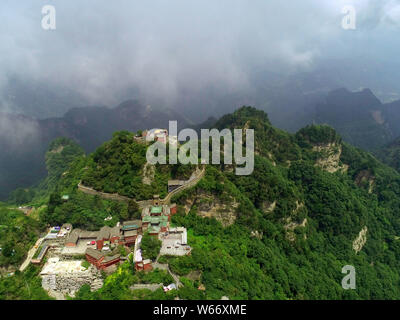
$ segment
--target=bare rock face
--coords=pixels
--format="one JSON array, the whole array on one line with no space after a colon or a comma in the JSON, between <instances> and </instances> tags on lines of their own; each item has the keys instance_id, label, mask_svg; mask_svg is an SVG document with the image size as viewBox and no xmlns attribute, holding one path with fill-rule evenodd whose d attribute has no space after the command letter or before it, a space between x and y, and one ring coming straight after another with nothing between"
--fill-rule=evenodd
<instances>
[{"instance_id":1,"label":"bare rock face","mask_svg":"<svg viewBox=\"0 0 400 320\"><path fill-rule=\"evenodd\" d=\"M355 179L355 183L360 187L364 187L368 188L368 193L372 193L375 185L375 176L368 170L361 170L357 175Z\"/></svg>"},{"instance_id":2,"label":"bare rock face","mask_svg":"<svg viewBox=\"0 0 400 320\"><path fill-rule=\"evenodd\" d=\"M268 213L269 213L273 212L276 206L277 202L276 200L271 203L267 201L263 202L262 204L262 208L263 212Z\"/></svg>"},{"instance_id":3,"label":"bare rock face","mask_svg":"<svg viewBox=\"0 0 400 320\"><path fill-rule=\"evenodd\" d=\"M212 197L210 198L203 198L198 207L198 215L202 217L206 217L210 218L213 217L217 220L221 222L224 227L231 225L235 222L236 218L236 214L235 212L239 205L239 203L235 201L229 204L223 203L219 200Z\"/></svg>"},{"instance_id":4,"label":"bare rock face","mask_svg":"<svg viewBox=\"0 0 400 320\"><path fill-rule=\"evenodd\" d=\"M184 207L187 214L191 209L193 205L197 205L197 214L202 217L214 218L220 222L225 227L232 225L236 219L236 210L239 206L239 203L234 199L228 202L222 201L214 196L210 194L203 193L199 193L192 198L186 200Z\"/></svg>"},{"instance_id":5,"label":"bare rock face","mask_svg":"<svg viewBox=\"0 0 400 320\"><path fill-rule=\"evenodd\" d=\"M306 218L300 223L294 222L291 217L290 217L286 219L286 224L284 227L284 228L286 231L286 237L288 241L294 242L296 239L296 235L294 231L295 229L300 227L305 228L307 224L307 218Z\"/></svg>"},{"instance_id":6,"label":"bare rock face","mask_svg":"<svg viewBox=\"0 0 400 320\"><path fill-rule=\"evenodd\" d=\"M154 181L155 171L155 166L148 163L146 163L143 168L143 170L142 183L148 185L152 185L150 184Z\"/></svg>"},{"instance_id":7,"label":"bare rock face","mask_svg":"<svg viewBox=\"0 0 400 320\"><path fill-rule=\"evenodd\" d=\"M290 216L284 220L285 223L284 228L286 232L286 237L288 241L294 242L296 239L295 229L300 228L305 228L308 222L307 218L304 218L302 222L298 222L294 221L294 219L299 212L304 206L304 203L297 201L296 202L296 208L292 211L291 216Z\"/></svg>"},{"instance_id":8,"label":"bare rock face","mask_svg":"<svg viewBox=\"0 0 400 320\"><path fill-rule=\"evenodd\" d=\"M359 234L355 240L353 242L353 249L354 249L356 253L360 252L364 246L367 240L367 233L368 229L366 225L364 228L362 228Z\"/></svg>"},{"instance_id":9,"label":"bare rock face","mask_svg":"<svg viewBox=\"0 0 400 320\"><path fill-rule=\"evenodd\" d=\"M256 238L260 240L263 238L263 232L259 232L258 230L254 230L250 232L251 237L252 237Z\"/></svg>"},{"instance_id":10,"label":"bare rock face","mask_svg":"<svg viewBox=\"0 0 400 320\"><path fill-rule=\"evenodd\" d=\"M313 147L313 151L320 153L322 155L316 160L316 165L326 171L332 173L339 171L339 170L344 172L347 171L348 167L344 165L340 165L340 158L342 151L342 147L340 144L332 143L327 143L329 144L317 145Z\"/></svg>"}]
</instances>

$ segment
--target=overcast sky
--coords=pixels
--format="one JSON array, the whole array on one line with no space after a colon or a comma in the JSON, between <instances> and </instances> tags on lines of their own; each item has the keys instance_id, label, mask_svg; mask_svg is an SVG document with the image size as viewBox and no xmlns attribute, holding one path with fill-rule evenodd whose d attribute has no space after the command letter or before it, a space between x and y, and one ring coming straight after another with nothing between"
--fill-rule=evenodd
<instances>
[{"instance_id":1,"label":"overcast sky","mask_svg":"<svg viewBox=\"0 0 400 320\"><path fill-rule=\"evenodd\" d=\"M85 0L79 1L57 0L26 0L22 1L2 0L0 4L0 93L6 94L3 89L9 75L17 75L23 78L75 90L84 96L90 103L111 105L120 102L121 97L137 92L139 96L149 100L160 99L167 104L173 104L184 93L199 93L206 88L215 87L229 93L249 87L252 73L256 70L269 70L285 73L311 69L329 58L344 59L348 61L357 60L360 56L367 60L397 63L399 47L400 2L396 0L222 0L149 0L143 1L129 0ZM56 30L46 31L41 28L42 6L48 4L54 5L56 9ZM345 5L354 5L357 13L357 30L344 30L341 25L343 16L342 9Z\"/></svg>"}]
</instances>

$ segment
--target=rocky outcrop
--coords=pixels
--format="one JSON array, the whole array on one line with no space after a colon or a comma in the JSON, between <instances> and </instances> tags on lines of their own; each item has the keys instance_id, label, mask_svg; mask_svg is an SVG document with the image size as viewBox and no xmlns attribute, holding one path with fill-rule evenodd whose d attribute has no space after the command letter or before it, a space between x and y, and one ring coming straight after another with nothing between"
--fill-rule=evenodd
<instances>
[{"instance_id":1,"label":"rocky outcrop","mask_svg":"<svg viewBox=\"0 0 400 320\"><path fill-rule=\"evenodd\" d=\"M250 236L258 239L261 240L263 236L263 232L259 232L258 230L253 230L252 232L251 230Z\"/></svg>"},{"instance_id":2,"label":"rocky outcrop","mask_svg":"<svg viewBox=\"0 0 400 320\"><path fill-rule=\"evenodd\" d=\"M304 207L304 203L297 200L296 201L296 208L292 211L292 215L296 215L299 211L301 209Z\"/></svg>"},{"instance_id":3,"label":"rocky outcrop","mask_svg":"<svg viewBox=\"0 0 400 320\"><path fill-rule=\"evenodd\" d=\"M367 240L367 233L368 229L366 225L364 228L362 228L357 237L353 242L353 250L357 253L361 251L365 244Z\"/></svg>"},{"instance_id":4,"label":"rocky outcrop","mask_svg":"<svg viewBox=\"0 0 400 320\"><path fill-rule=\"evenodd\" d=\"M380 110L376 110L371 112L372 116L376 123L381 124L379 125L384 125L385 123L384 116L383 118L382 111Z\"/></svg>"},{"instance_id":5,"label":"rocky outcrop","mask_svg":"<svg viewBox=\"0 0 400 320\"><path fill-rule=\"evenodd\" d=\"M207 193L201 192L192 197L186 200L184 204L185 212L188 213L192 208L195 204L197 207L197 214L204 218L214 218L219 221L220 221L223 226L226 227L233 224L236 219L236 210L239 206L239 203L234 199L229 202L222 201L213 195Z\"/></svg>"},{"instance_id":6,"label":"rocky outcrop","mask_svg":"<svg viewBox=\"0 0 400 320\"><path fill-rule=\"evenodd\" d=\"M299 215L299 213L304 207L305 206L303 202L296 200L296 208L292 211L290 216L284 219L283 220L284 224L284 228L286 232L286 237L289 241L293 242L296 240L295 229L299 228L300 227L305 228L307 224L307 218L304 218L302 222L296 222L295 220L299 221L298 213ZM306 238L306 236L303 237Z\"/></svg>"},{"instance_id":7,"label":"rocky outcrop","mask_svg":"<svg viewBox=\"0 0 400 320\"><path fill-rule=\"evenodd\" d=\"M368 189L368 193L372 193L375 185L375 176L368 170L361 170L357 175L355 179L355 183L360 187L364 187Z\"/></svg>"},{"instance_id":8,"label":"rocky outcrop","mask_svg":"<svg viewBox=\"0 0 400 320\"><path fill-rule=\"evenodd\" d=\"M235 201L229 204L221 202L220 200L213 197L206 198L202 198L199 203L197 212L199 216L211 218L212 217L221 222L224 227L231 225L235 222L236 218L236 210L239 206L239 203Z\"/></svg>"},{"instance_id":9,"label":"rocky outcrop","mask_svg":"<svg viewBox=\"0 0 400 320\"><path fill-rule=\"evenodd\" d=\"M266 201L264 201L261 206L262 211L266 213L270 213L274 211L274 210L276 206L277 202L276 200L272 202L273 203Z\"/></svg>"},{"instance_id":10,"label":"rocky outcrop","mask_svg":"<svg viewBox=\"0 0 400 320\"><path fill-rule=\"evenodd\" d=\"M296 240L295 229L300 227L305 228L307 224L307 218L306 218L300 223L294 222L291 217L290 217L286 219L286 223L284 226L284 228L286 232L286 237L289 241L293 242Z\"/></svg>"},{"instance_id":11,"label":"rocky outcrop","mask_svg":"<svg viewBox=\"0 0 400 320\"><path fill-rule=\"evenodd\" d=\"M348 167L340 164L340 157L342 152L342 148L341 144L331 143L324 144L313 146L313 151L317 152L321 154L317 160L315 165L328 172L333 173L339 171L339 170L345 172Z\"/></svg>"},{"instance_id":12,"label":"rocky outcrop","mask_svg":"<svg viewBox=\"0 0 400 320\"><path fill-rule=\"evenodd\" d=\"M146 163L143 168L143 170L142 183L146 185L152 185L150 184L154 181L155 173L155 166L150 164L151 163Z\"/></svg>"}]
</instances>

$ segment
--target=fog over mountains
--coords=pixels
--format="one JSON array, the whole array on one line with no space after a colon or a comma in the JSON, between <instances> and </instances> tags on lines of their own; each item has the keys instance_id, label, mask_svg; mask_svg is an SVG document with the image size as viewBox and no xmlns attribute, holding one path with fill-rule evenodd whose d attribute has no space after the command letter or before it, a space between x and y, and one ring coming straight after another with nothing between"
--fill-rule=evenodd
<instances>
[{"instance_id":1,"label":"fog over mountains","mask_svg":"<svg viewBox=\"0 0 400 320\"><path fill-rule=\"evenodd\" d=\"M276 0L269 1L255 0L249 5L248 1L234 0L190 2L179 0L169 2L157 0L141 1L118 0L114 2L89 0L79 4L57 0L52 2L56 10L56 30L46 31L41 28L41 9L48 1L6 1L1 2L0 18L5 27L0 29L2 45L0 64L0 99L3 111L22 113L39 118L61 116L72 107L91 105L116 105L122 101L133 98L154 106L173 108L191 115L193 119L201 121L213 114L220 115L244 104L273 104L276 89L283 88L286 96L294 91L306 92L325 91L343 87L353 90L369 87L383 102L397 99L400 92L398 77L399 62L397 58L398 46L397 38L399 25L400 7L397 0L345 0L331 1L309 0L289 4ZM345 5L353 5L357 14L356 30L344 30L341 25L344 15L341 11Z\"/></svg>"},{"instance_id":2,"label":"fog over mountains","mask_svg":"<svg viewBox=\"0 0 400 320\"><path fill-rule=\"evenodd\" d=\"M124 129L135 130L167 124L169 119L177 120L181 126L198 124L210 117L217 118L244 105L250 105L266 111L274 125L293 132L312 122L327 123L335 127L345 140L369 150L376 149L400 136L399 117L400 79L397 40L400 21L400 2L395 0L345 0L331 1L309 0L291 2L255 0L250 2L241 0L203 1L199 2L150 0L145 2L122 0L115 1L89 0L79 4L60 0L51 1L56 10L56 30L45 31L41 26L42 8L48 1L4 1L0 5L0 16L3 26L0 30L0 145L0 196L19 186L28 186L45 174L43 155L51 139L61 135L73 138L89 152L110 137L113 131ZM357 21L355 30L342 29L343 9L347 4L355 6Z\"/></svg>"},{"instance_id":3,"label":"fog over mountains","mask_svg":"<svg viewBox=\"0 0 400 320\"><path fill-rule=\"evenodd\" d=\"M168 120L177 120L179 128L191 127L196 128L205 128L212 127L214 122L210 119L201 125L186 117L183 113L170 109L158 109L134 100L128 100L113 108L95 106L89 107L74 108L70 110L62 117L57 117L38 120L31 117L4 113L0 114L0 147L3 151L0 155L0 197L4 198L11 191L18 187L27 187L37 182L46 175L44 156L50 142L57 137L66 137L71 138L81 145L87 152L92 152L104 142L110 139L115 131L124 130L134 131L152 128L163 127L168 128ZM376 151L400 136L400 127L397 122L400 117L400 101L382 104L369 88L356 92L351 92L346 89L338 89L328 93L287 95L275 96L274 105L269 109L273 125L295 132L310 123L321 123L328 124L335 128L344 140L367 150ZM233 102L230 108L234 108Z\"/></svg>"},{"instance_id":4,"label":"fog over mountains","mask_svg":"<svg viewBox=\"0 0 400 320\"><path fill-rule=\"evenodd\" d=\"M185 127L193 124L174 110L155 110L150 106L145 106L136 101L128 100L114 108L98 107L86 107L71 109L63 117L38 120L25 116L1 113L0 118L0 149L4 152L0 152L0 197L4 198L8 193L18 187L27 187L37 182L46 175L46 169L44 156L50 142L57 137L65 137L72 138L82 146L86 152L92 152L105 141L110 139L115 131L124 130L135 131L154 127L168 127L168 119L177 120L179 127Z\"/></svg>"}]
</instances>

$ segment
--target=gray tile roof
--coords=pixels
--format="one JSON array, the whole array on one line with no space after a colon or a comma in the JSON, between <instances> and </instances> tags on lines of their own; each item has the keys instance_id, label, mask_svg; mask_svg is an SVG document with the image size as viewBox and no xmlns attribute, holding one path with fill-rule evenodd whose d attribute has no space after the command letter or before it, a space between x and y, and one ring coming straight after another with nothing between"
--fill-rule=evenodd
<instances>
[{"instance_id":1,"label":"gray tile roof","mask_svg":"<svg viewBox=\"0 0 400 320\"><path fill-rule=\"evenodd\" d=\"M65 241L68 243L74 243L76 244L79 238L79 235L81 231L80 229L76 229L72 230L68 237L69 238Z\"/></svg>"},{"instance_id":2,"label":"gray tile roof","mask_svg":"<svg viewBox=\"0 0 400 320\"><path fill-rule=\"evenodd\" d=\"M87 248L86 252L85 253L94 258L97 260L102 259L100 258L104 257L104 254L103 253L97 250L91 248Z\"/></svg>"},{"instance_id":3,"label":"gray tile roof","mask_svg":"<svg viewBox=\"0 0 400 320\"><path fill-rule=\"evenodd\" d=\"M136 236L137 234L137 230L132 230L128 231L125 231L124 233L124 237L129 237Z\"/></svg>"},{"instance_id":4,"label":"gray tile roof","mask_svg":"<svg viewBox=\"0 0 400 320\"><path fill-rule=\"evenodd\" d=\"M104 262L106 263L107 262L115 260L120 258L120 254L115 254L117 255L106 256L103 261Z\"/></svg>"},{"instance_id":5,"label":"gray tile roof","mask_svg":"<svg viewBox=\"0 0 400 320\"><path fill-rule=\"evenodd\" d=\"M97 237L97 240L109 239L110 237L111 228L107 226L103 226L100 230Z\"/></svg>"}]
</instances>

